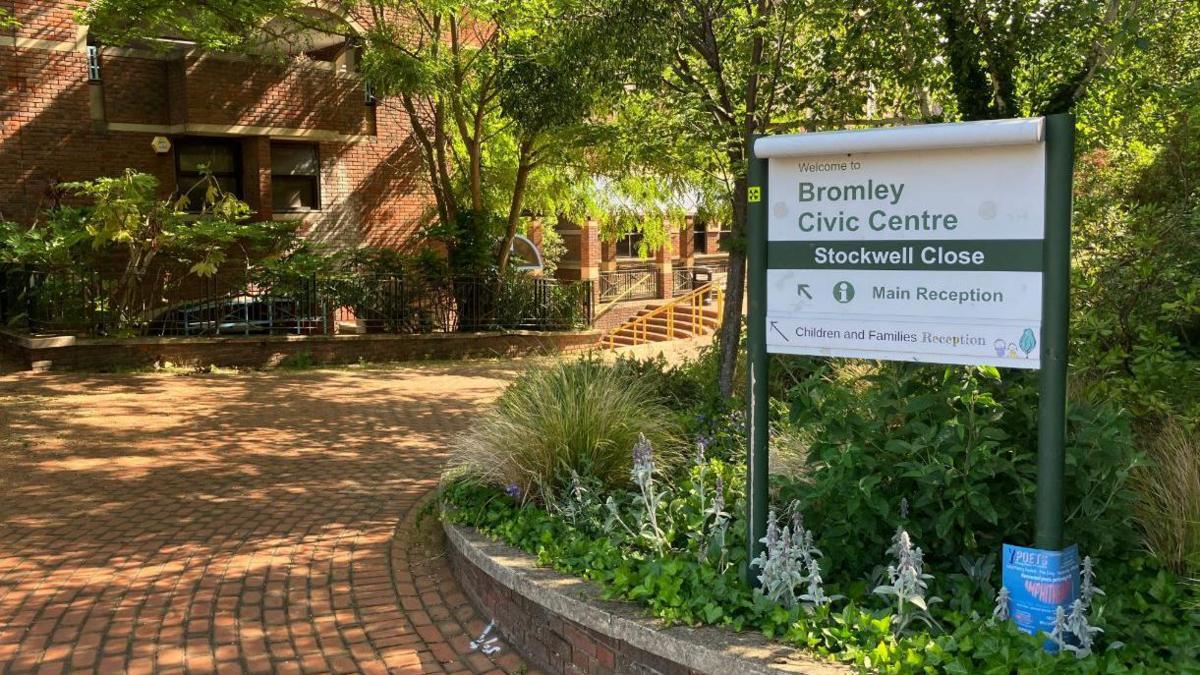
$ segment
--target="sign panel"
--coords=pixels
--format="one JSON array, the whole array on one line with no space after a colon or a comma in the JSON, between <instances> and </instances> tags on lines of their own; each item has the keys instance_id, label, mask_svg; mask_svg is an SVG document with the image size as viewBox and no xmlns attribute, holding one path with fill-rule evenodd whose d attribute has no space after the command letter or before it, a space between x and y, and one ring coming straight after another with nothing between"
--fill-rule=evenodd
<instances>
[{"instance_id":1,"label":"sign panel","mask_svg":"<svg viewBox=\"0 0 1200 675\"><path fill-rule=\"evenodd\" d=\"M1049 634L1053 631L1056 609L1060 606L1069 607L1080 594L1080 560L1077 547L1073 545L1062 551L1049 551L1033 548L1003 544L1002 584L1009 592L1009 613L1012 621L1022 630L1032 635L1040 631ZM1047 648L1054 644L1047 642Z\"/></svg>"},{"instance_id":2,"label":"sign panel","mask_svg":"<svg viewBox=\"0 0 1200 675\"><path fill-rule=\"evenodd\" d=\"M768 149L767 230L766 344L768 352L1039 369L1042 310L1043 241L1045 234L1046 153L1039 120L1017 120L1034 133L1015 134L1011 122L1002 128L1008 136L994 142L963 139L974 147L939 147L937 133L988 132L986 127L959 124L938 128L884 130L812 135L813 146L825 154L806 155L805 136L779 137L773 153ZM831 154L830 149L841 144L859 151ZM903 143L905 135L918 137L916 143Z\"/></svg>"}]
</instances>

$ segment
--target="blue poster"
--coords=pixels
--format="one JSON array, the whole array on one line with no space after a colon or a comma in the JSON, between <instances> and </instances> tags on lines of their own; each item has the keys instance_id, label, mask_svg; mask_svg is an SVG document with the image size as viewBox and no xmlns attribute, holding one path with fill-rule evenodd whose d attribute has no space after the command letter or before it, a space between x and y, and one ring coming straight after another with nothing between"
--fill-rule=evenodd
<instances>
[{"instance_id":1,"label":"blue poster","mask_svg":"<svg viewBox=\"0 0 1200 675\"><path fill-rule=\"evenodd\" d=\"M1013 622L1022 630L1035 635L1039 630L1048 634L1053 630L1056 608L1063 605L1068 611L1070 606L1079 595L1080 577L1080 561L1077 546L1073 545L1062 551L1051 551L1003 544L1002 584L1009 594L1009 614Z\"/></svg>"}]
</instances>

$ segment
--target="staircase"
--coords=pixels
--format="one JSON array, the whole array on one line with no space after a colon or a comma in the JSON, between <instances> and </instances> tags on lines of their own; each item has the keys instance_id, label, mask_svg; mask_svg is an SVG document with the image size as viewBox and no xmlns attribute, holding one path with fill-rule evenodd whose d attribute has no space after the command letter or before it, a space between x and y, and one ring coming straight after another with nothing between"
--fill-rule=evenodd
<instances>
[{"instance_id":1,"label":"staircase","mask_svg":"<svg viewBox=\"0 0 1200 675\"><path fill-rule=\"evenodd\" d=\"M702 336L716 330L720 325L724 304L722 288L712 283L708 283L666 304L646 307L636 316L610 331L602 340L602 346L611 348Z\"/></svg>"}]
</instances>

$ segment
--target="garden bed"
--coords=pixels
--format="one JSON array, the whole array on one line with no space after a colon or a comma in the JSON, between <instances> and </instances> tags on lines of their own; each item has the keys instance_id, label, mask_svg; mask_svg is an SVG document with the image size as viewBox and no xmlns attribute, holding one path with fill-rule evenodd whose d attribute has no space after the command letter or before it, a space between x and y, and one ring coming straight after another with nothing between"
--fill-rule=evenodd
<instances>
[{"instance_id":1,"label":"garden bed","mask_svg":"<svg viewBox=\"0 0 1200 675\"><path fill-rule=\"evenodd\" d=\"M545 583L571 597L595 584L584 600L617 599L637 604L625 618L652 617L679 634L757 635L761 643L867 672L909 673L972 672L1200 672L1200 590L1165 557L1139 548L1132 512L1142 497L1126 477L1143 471L1130 427L1119 411L1077 403L1068 416L1068 503L1079 505L1067 533L1085 557L1077 599L1057 617L1049 635L1029 636L1012 624L1011 590L1000 587L1002 543L1023 540L1030 527L1033 426L1026 417L1037 390L1020 373L1003 380L994 369L952 370L857 363L794 368L774 407L772 499L764 552L747 556L743 414L707 397L699 379L713 371L706 356L667 370L661 362L580 360L528 372L454 442L441 494L443 520L524 552L498 548L502 558L550 567ZM516 633L507 637L559 672L575 660L572 634L589 659L600 653L616 664L624 644L561 612L549 616L523 593L531 582L502 570L491 581L465 578L481 605ZM647 659L674 651L648 637L616 671L706 672L690 664L656 667ZM615 620L600 616L593 624L610 628Z\"/></svg>"},{"instance_id":2,"label":"garden bed","mask_svg":"<svg viewBox=\"0 0 1200 675\"><path fill-rule=\"evenodd\" d=\"M536 666L553 673L584 672L596 675L644 672L670 674L706 673L729 675L771 673L831 674L853 672L844 666L818 661L795 649L768 641L761 634L737 633L712 627L668 627L647 616L644 609L632 603L604 599L602 590L595 584L539 566L535 558L519 550L488 539L475 530L446 523L447 551L456 577L479 612L497 620L498 630Z\"/></svg>"},{"instance_id":3,"label":"garden bed","mask_svg":"<svg viewBox=\"0 0 1200 675\"><path fill-rule=\"evenodd\" d=\"M26 368L37 370L81 370L104 371L148 367L170 363L177 366L266 367L284 365L315 365L477 357L493 357L568 352L588 349L596 344L600 336L598 331L556 332L518 331L408 335L385 334L314 336L84 338L70 336L33 336L0 329L0 351L9 355Z\"/></svg>"}]
</instances>

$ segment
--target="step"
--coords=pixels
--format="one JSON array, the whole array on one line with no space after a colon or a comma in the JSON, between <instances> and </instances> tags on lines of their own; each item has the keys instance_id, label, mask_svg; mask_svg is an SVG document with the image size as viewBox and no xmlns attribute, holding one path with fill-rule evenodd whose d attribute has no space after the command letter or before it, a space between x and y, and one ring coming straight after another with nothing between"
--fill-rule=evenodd
<instances>
[{"instance_id":1,"label":"step","mask_svg":"<svg viewBox=\"0 0 1200 675\"><path fill-rule=\"evenodd\" d=\"M668 327L668 321L664 318L657 318L634 324L628 323L613 329L610 333L626 333L633 334L643 331L642 325L648 332L666 335ZM703 334L717 329L720 325L713 321L701 321L695 324L690 321L682 321L677 318L674 323L673 328L677 336L692 336L696 334Z\"/></svg>"},{"instance_id":2,"label":"step","mask_svg":"<svg viewBox=\"0 0 1200 675\"><path fill-rule=\"evenodd\" d=\"M706 326L703 322L694 324L690 322L675 320L672 327L677 331L694 332L697 330L703 330ZM669 325L666 320L658 320L653 319L644 323L652 327L660 328L665 330Z\"/></svg>"},{"instance_id":3,"label":"step","mask_svg":"<svg viewBox=\"0 0 1200 675\"><path fill-rule=\"evenodd\" d=\"M627 336L634 339L641 339L649 341L666 341L670 339L683 339L693 337L693 334L683 331L676 331L673 337L669 337L665 329L657 328L652 328L646 331L636 330L619 331L612 334L613 335Z\"/></svg>"},{"instance_id":4,"label":"step","mask_svg":"<svg viewBox=\"0 0 1200 675\"><path fill-rule=\"evenodd\" d=\"M625 336L617 336L615 335L604 338L603 346L608 347L612 346L613 347L632 346L637 344L641 344L644 342Z\"/></svg>"}]
</instances>

